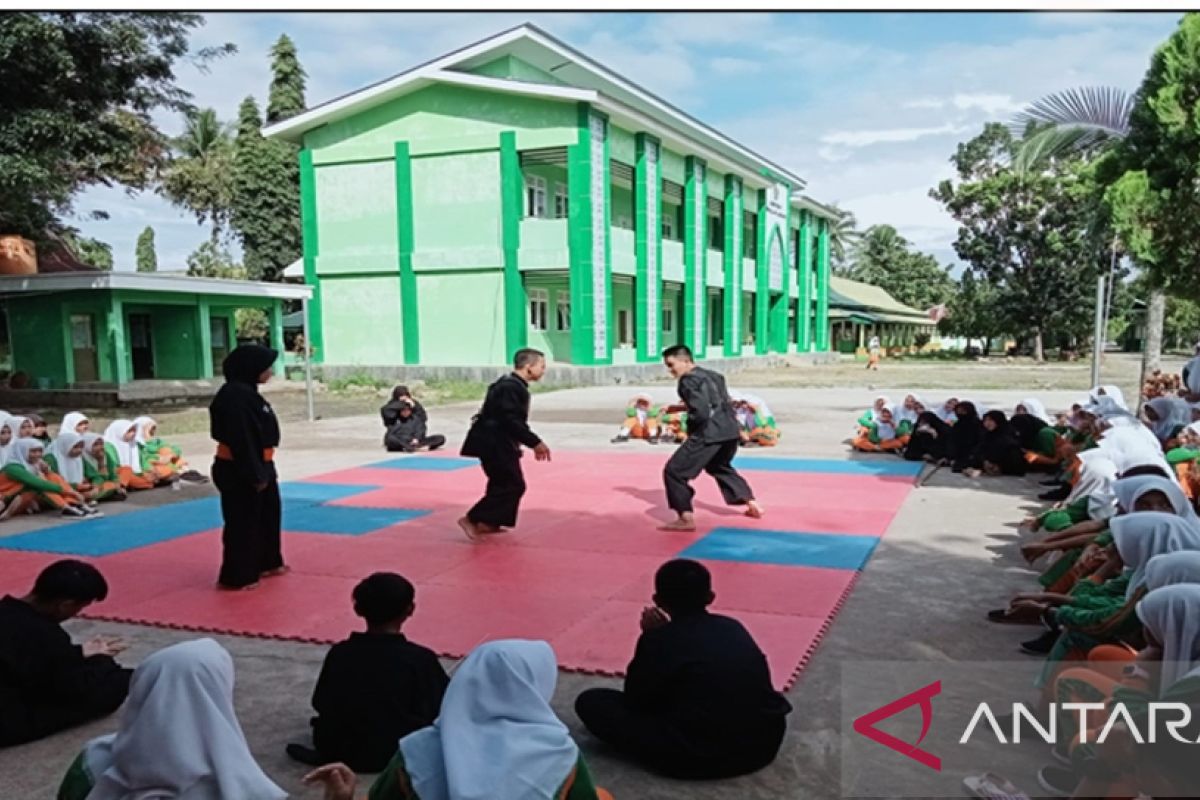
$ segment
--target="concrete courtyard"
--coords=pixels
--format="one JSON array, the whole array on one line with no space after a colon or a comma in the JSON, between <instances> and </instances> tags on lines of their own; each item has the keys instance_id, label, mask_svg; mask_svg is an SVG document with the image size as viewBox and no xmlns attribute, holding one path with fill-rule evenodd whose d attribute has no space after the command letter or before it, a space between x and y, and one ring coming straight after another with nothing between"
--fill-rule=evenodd
<instances>
[{"instance_id":1,"label":"concrete courtyard","mask_svg":"<svg viewBox=\"0 0 1200 800\"><path fill-rule=\"evenodd\" d=\"M585 687L617 683L608 679L562 672L554 705L585 753L597 781L621 800L685 800L843 797L841 750L840 672L843 664L871 660L974 661L1015 657L1016 642L1028 637L1029 629L988 625L982 615L1015 592L1031 588L1032 576L1016 555L1017 522L1034 506L1035 479L994 478L971 481L943 470L909 496L815 655L788 695L793 705L788 737L776 763L754 776L699 785L658 778L611 756L583 730L572 710L573 698ZM298 798L320 796L299 783L305 769L283 755L286 742L307 740L311 693L326 647L298 643L216 636L234 654L237 670L237 709L252 750L268 774ZM877 393L864 389L768 388L757 390L771 405L785 435L772 455L845 458L853 421ZM363 463L379 456L382 430L377 416L358 416L307 423L287 423L278 463L284 479L295 479ZM567 390L534 397L533 426L554 450L607 448L633 386ZM87 739L115 728L115 716L29 745L0 751L0 798L39 800L53 798L61 775ZM133 643L122 661L133 666L149 652L197 634L139 626L75 620L68 628L80 639L99 633L121 634ZM433 408L430 428L458 444L476 404ZM105 509L114 514L211 493L211 487L185 487L179 492L160 490ZM211 444L203 434L175 438L201 470L207 471ZM970 398L1007 410L1030 391L971 391ZM1070 405L1080 392L1038 392L1051 410ZM36 526L70 524L33 518L4 524L2 537ZM554 465L526 464L530 482ZM671 396L670 386L657 385L650 390L663 402ZM1028 792L1035 788L1030 775L1011 775ZM3 586L0 591L22 594L28 586ZM946 391L929 391L926 400L939 400ZM402 553L395 565L379 564L403 571ZM646 448L644 443L628 443L626 449ZM646 536L668 536L649 529Z\"/></svg>"}]
</instances>

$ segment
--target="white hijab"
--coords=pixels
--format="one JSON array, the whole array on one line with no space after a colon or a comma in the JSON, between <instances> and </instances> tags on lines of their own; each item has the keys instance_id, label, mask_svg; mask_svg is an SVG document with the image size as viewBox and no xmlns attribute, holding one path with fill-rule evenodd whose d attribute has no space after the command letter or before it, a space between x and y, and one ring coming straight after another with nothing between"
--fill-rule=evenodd
<instances>
[{"instance_id":1,"label":"white hijab","mask_svg":"<svg viewBox=\"0 0 1200 800\"><path fill-rule=\"evenodd\" d=\"M935 413L944 423L953 424L957 418L953 409L948 407L950 400L954 400L957 404L958 398L949 398L939 405L935 411Z\"/></svg>"},{"instance_id":2,"label":"white hijab","mask_svg":"<svg viewBox=\"0 0 1200 800\"><path fill-rule=\"evenodd\" d=\"M1052 421L1047 413L1045 406L1039 399L1033 398L1025 398L1018 404L1025 408L1027 414L1037 418L1048 424L1052 424Z\"/></svg>"},{"instance_id":3,"label":"white hijab","mask_svg":"<svg viewBox=\"0 0 1200 800\"><path fill-rule=\"evenodd\" d=\"M889 398L885 396L878 396L875 400L867 413L870 415L870 420L873 422L877 422L877 407L881 406L886 408L891 406L891 402Z\"/></svg>"},{"instance_id":4,"label":"white hijab","mask_svg":"<svg viewBox=\"0 0 1200 800\"><path fill-rule=\"evenodd\" d=\"M1110 398L1117 406L1128 411L1128 407L1122 391L1117 385L1098 385L1089 392L1092 401L1096 402L1100 399L1106 397Z\"/></svg>"},{"instance_id":5,"label":"white hijab","mask_svg":"<svg viewBox=\"0 0 1200 800\"><path fill-rule=\"evenodd\" d=\"M58 430L59 435L68 432L73 433L77 433L77 425L83 422L90 422L89 418L85 415L79 412L68 412L63 418Z\"/></svg>"},{"instance_id":6,"label":"white hijab","mask_svg":"<svg viewBox=\"0 0 1200 800\"><path fill-rule=\"evenodd\" d=\"M1200 585L1185 583L1165 587L1148 593L1137 605L1136 612L1146 629L1163 647L1163 656L1161 664L1160 695L1182 679L1196 674L1200 655Z\"/></svg>"},{"instance_id":7,"label":"white hijab","mask_svg":"<svg viewBox=\"0 0 1200 800\"><path fill-rule=\"evenodd\" d=\"M1162 453L1161 442L1144 426L1139 424L1134 426L1117 426L1106 431L1098 443L1098 449L1102 450L1116 464L1119 471L1124 472L1136 466L1154 465L1167 470L1167 475L1172 473Z\"/></svg>"},{"instance_id":8,"label":"white hijab","mask_svg":"<svg viewBox=\"0 0 1200 800\"><path fill-rule=\"evenodd\" d=\"M888 423L883 422L878 416L873 420L876 427L876 433L882 442L896 438L896 425L898 421L896 407L889 403L884 409L890 411L892 422Z\"/></svg>"},{"instance_id":9,"label":"white hijab","mask_svg":"<svg viewBox=\"0 0 1200 800\"><path fill-rule=\"evenodd\" d=\"M81 436L84 446L83 459L93 468L99 471L99 465L92 453L92 449L97 440L103 441L103 436L93 432L89 432Z\"/></svg>"},{"instance_id":10,"label":"white hijab","mask_svg":"<svg viewBox=\"0 0 1200 800\"><path fill-rule=\"evenodd\" d=\"M1200 551L1179 551L1152 557L1147 563L1144 573L1143 585L1147 591L1153 591L1167 586L1186 583L1191 584L1200 584Z\"/></svg>"},{"instance_id":11,"label":"white hijab","mask_svg":"<svg viewBox=\"0 0 1200 800\"><path fill-rule=\"evenodd\" d=\"M1164 397L1158 397L1148 401L1147 406L1153 410L1158 418L1156 421L1147 423L1154 434L1162 443L1168 441L1177 428L1191 423L1191 405L1180 398Z\"/></svg>"},{"instance_id":12,"label":"white hijab","mask_svg":"<svg viewBox=\"0 0 1200 800\"><path fill-rule=\"evenodd\" d=\"M480 645L463 661L446 690L439 717L433 724L401 739L400 748L414 792L423 800L552 800L577 763L579 750L549 705L557 679L556 655L546 641L504 640Z\"/></svg>"},{"instance_id":13,"label":"white hijab","mask_svg":"<svg viewBox=\"0 0 1200 800\"><path fill-rule=\"evenodd\" d=\"M84 481L84 473L82 456L71 456L70 451L83 440L83 436L71 430L60 433L58 437L49 445L49 453L54 456L57 473L73 486Z\"/></svg>"},{"instance_id":14,"label":"white hijab","mask_svg":"<svg viewBox=\"0 0 1200 800\"><path fill-rule=\"evenodd\" d=\"M19 431L24 422L27 421L27 417L16 415L8 415L0 424L0 428L8 427L11 433L11 438L8 445L0 445L0 458L7 460L7 456L15 443L20 437Z\"/></svg>"},{"instance_id":15,"label":"white hijab","mask_svg":"<svg viewBox=\"0 0 1200 800\"><path fill-rule=\"evenodd\" d=\"M45 450L45 445L42 441L30 437L26 437L13 440L6 450L3 463L0 463L0 469L9 465L15 464L30 470L34 469L29 461L30 450L38 449Z\"/></svg>"},{"instance_id":16,"label":"white hijab","mask_svg":"<svg viewBox=\"0 0 1200 800\"><path fill-rule=\"evenodd\" d=\"M1112 496L1111 485L1117 476L1117 465L1099 448L1080 452L1078 456L1081 464L1078 478L1066 500L1068 506L1083 498L1099 497L1107 500L1111 506Z\"/></svg>"},{"instance_id":17,"label":"white hijab","mask_svg":"<svg viewBox=\"0 0 1200 800\"><path fill-rule=\"evenodd\" d=\"M729 390L729 394L732 400L743 402L751 406L756 414L760 415L764 418L769 418L773 416L766 402L762 398L752 394L738 390Z\"/></svg>"},{"instance_id":18,"label":"white hijab","mask_svg":"<svg viewBox=\"0 0 1200 800\"><path fill-rule=\"evenodd\" d=\"M147 657L135 670L117 732L90 741L84 749L85 764L96 781L86 800L283 800L288 795L269 779L252 757L233 707L234 669L230 654L212 639L205 638L172 645Z\"/></svg>"},{"instance_id":19,"label":"white hijab","mask_svg":"<svg viewBox=\"0 0 1200 800\"><path fill-rule=\"evenodd\" d=\"M1124 564L1131 573L1126 596L1130 597L1143 582L1146 565L1153 556L1180 551L1200 550L1200 526L1194 521L1175 515L1156 512L1139 512L1115 517L1108 522L1114 542Z\"/></svg>"},{"instance_id":20,"label":"white hijab","mask_svg":"<svg viewBox=\"0 0 1200 800\"><path fill-rule=\"evenodd\" d=\"M104 437L106 442L113 445L119 458L119 466L130 467L135 474L142 474L141 461L135 443L126 442L123 437L135 424L129 419L118 419L110 423L105 432Z\"/></svg>"},{"instance_id":21,"label":"white hijab","mask_svg":"<svg viewBox=\"0 0 1200 800\"><path fill-rule=\"evenodd\" d=\"M146 416L139 416L132 421L136 429L135 442L139 445L145 445L148 440L146 435L146 431L149 427L158 425L152 417Z\"/></svg>"},{"instance_id":22,"label":"white hijab","mask_svg":"<svg viewBox=\"0 0 1200 800\"><path fill-rule=\"evenodd\" d=\"M897 423L906 421L915 424L919 416L919 412L913 409L907 408L907 401L910 396L913 399L914 403L924 405L922 399L914 393L908 393L902 402L896 405L893 411L894 419Z\"/></svg>"}]
</instances>

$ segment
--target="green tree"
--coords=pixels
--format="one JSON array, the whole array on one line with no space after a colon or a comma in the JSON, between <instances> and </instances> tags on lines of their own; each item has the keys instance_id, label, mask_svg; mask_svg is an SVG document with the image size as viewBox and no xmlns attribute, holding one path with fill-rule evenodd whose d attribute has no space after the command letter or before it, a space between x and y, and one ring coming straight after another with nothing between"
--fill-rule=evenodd
<instances>
[{"instance_id":1,"label":"green tree","mask_svg":"<svg viewBox=\"0 0 1200 800\"><path fill-rule=\"evenodd\" d=\"M976 138L960 145L951 160L956 169L957 179L944 181L930 192L960 224L954 250L983 279L999 289L997 312L1014 333L1032 337L1035 359L1043 361L1047 335L1070 338L1086 336L1092 323L1088 312L1099 267L1108 263L1105 248L1107 232L1095 226L1097 192L1091 171L1077 160L1056 161L1038 174L1022 173L1011 167L1017 145L1007 127L991 122Z\"/></svg>"},{"instance_id":2,"label":"green tree","mask_svg":"<svg viewBox=\"0 0 1200 800\"><path fill-rule=\"evenodd\" d=\"M276 279L283 270L300 256L302 249L299 198L298 152L293 145L263 138L258 108L252 97L247 97L240 106L237 136L234 142L233 207L232 224L242 243L245 266L251 279Z\"/></svg>"},{"instance_id":3,"label":"green tree","mask_svg":"<svg viewBox=\"0 0 1200 800\"><path fill-rule=\"evenodd\" d=\"M215 245L221 241L223 230L231 215L233 190L232 167L233 158L232 143L227 125L219 121L215 110L208 108L186 114L184 132L171 141L172 158L162 174L161 191L168 200L194 214L200 224L211 224L210 241Z\"/></svg>"},{"instance_id":4,"label":"green tree","mask_svg":"<svg viewBox=\"0 0 1200 800\"><path fill-rule=\"evenodd\" d=\"M0 230L46 241L47 232L64 227L58 220L72 213L75 194L86 186L119 184L138 189L150 186L165 153L165 142L151 120L154 112L186 110L190 96L178 87L173 70L180 59L189 57L188 34L204 22L200 14L153 12L7 12L0 14L0 164ZM192 54L200 60L233 49L228 47Z\"/></svg>"},{"instance_id":5,"label":"green tree","mask_svg":"<svg viewBox=\"0 0 1200 800\"><path fill-rule=\"evenodd\" d=\"M847 261L851 251L862 235L857 228L857 219L852 212L832 206L837 216L834 220L829 223L828 234L831 270L837 273L846 269Z\"/></svg>"},{"instance_id":6,"label":"green tree","mask_svg":"<svg viewBox=\"0 0 1200 800\"><path fill-rule=\"evenodd\" d=\"M968 343L976 339L982 340L983 355L989 354L991 340L1008 333L1005 322L995 311L1000 304L999 292L985 281L975 276L970 270L965 270L958 282L957 290L947 304L947 315L939 324L939 329L944 335L967 338Z\"/></svg>"},{"instance_id":7,"label":"green tree","mask_svg":"<svg viewBox=\"0 0 1200 800\"><path fill-rule=\"evenodd\" d=\"M192 277L216 278L242 280L246 278L246 269L233 259L227 248L210 240L203 243L186 259L187 274Z\"/></svg>"},{"instance_id":8,"label":"green tree","mask_svg":"<svg viewBox=\"0 0 1200 800\"><path fill-rule=\"evenodd\" d=\"M920 310L924 310L945 302L955 290L955 282L933 256L916 251L910 242L889 225L876 225L867 229L852 249L848 267L842 273L845 277L879 286L899 301Z\"/></svg>"},{"instance_id":9,"label":"green tree","mask_svg":"<svg viewBox=\"0 0 1200 800\"><path fill-rule=\"evenodd\" d=\"M138 237L136 245L136 268L138 272L157 272L157 257L155 247L155 234L152 226L147 226Z\"/></svg>"},{"instance_id":10,"label":"green tree","mask_svg":"<svg viewBox=\"0 0 1200 800\"><path fill-rule=\"evenodd\" d=\"M282 34L271 49L272 80L269 94L266 117L269 124L283 120L302 112L305 107L306 74L299 62L298 56L294 43L287 35Z\"/></svg>"},{"instance_id":11,"label":"green tree","mask_svg":"<svg viewBox=\"0 0 1200 800\"><path fill-rule=\"evenodd\" d=\"M92 238L83 236L73 229L62 231L61 241L71 249L81 263L107 271L112 271L114 264L112 248L108 243Z\"/></svg>"}]
</instances>

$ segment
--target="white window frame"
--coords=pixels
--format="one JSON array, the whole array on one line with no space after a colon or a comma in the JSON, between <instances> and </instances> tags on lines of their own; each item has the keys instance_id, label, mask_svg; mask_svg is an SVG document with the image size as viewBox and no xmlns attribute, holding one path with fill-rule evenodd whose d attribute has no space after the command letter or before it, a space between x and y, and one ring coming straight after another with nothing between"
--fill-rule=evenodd
<instances>
[{"instance_id":1,"label":"white window frame","mask_svg":"<svg viewBox=\"0 0 1200 800\"><path fill-rule=\"evenodd\" d=\"M528 322L531 330L540 331L546 331L548 324L549 293L547 289L541 288L531 288L527 290L528 302Z\"/></svg>"},{"instance_id":2,"label":"white window frame","mask_svg":"<svg viewBox=\"0 0 1200 800\"><path fill-rule=\"evenodd\" d=\"M675 320L676 320L674 300L663 300L661 308L662 332L664 337L675 335Z\"/></svg>"},{"instance_id":3,"label":"white window frame","mask_svg":"<svg viewBox=\"0 0 1200 800\"><path fill-rule=\"evenodd\" d=\"M633 349L636 345L636 322L634 309L617 309L617 338L618 346L623 349Z\"/></svg>"},{"instance_id":4,"label":"white window frame","mask_svg":"<svg viewBox=\"0 0 1200 800\"><path fill-rule=\"evenodd\" d=\"M570 297L567 292L557 293L556 300L556 330L562 332L571 330L571 312Z\"/></svg>"},{"instance_id":5,"label":"white window frame","mask_svg":"<svg viewBox=\"0 0 1200 800\"><path fill-rule=\"evenodd\" d=\"M569 201L568 186L561 184L556 184L554 190L554 219L566 219L569 215Z\"/></svg>"},{"instance_id":6,"label":"white window frame","mask_svg":"<svg viewBox=\"0 0 1200 800\"><path fill-rule=\"evenodd\" d=\"M676 240L674 228L675 228L675 217L674 213L668 213L664 210L661 222L663 239L675 241ZM664 209L668 207L664 206Z\"/></svg>"},{"instance_id":7,"label":"white window frame","mask_svg":"<svg viewBox=\"0 0 1200 800\"><path fill-rule=\"evenodd\" d=\"M546 218L547 214L547 183L545 178L534 175L526 175L525 180L525 215L529 218Z\"/></svg>"}]
</instances>

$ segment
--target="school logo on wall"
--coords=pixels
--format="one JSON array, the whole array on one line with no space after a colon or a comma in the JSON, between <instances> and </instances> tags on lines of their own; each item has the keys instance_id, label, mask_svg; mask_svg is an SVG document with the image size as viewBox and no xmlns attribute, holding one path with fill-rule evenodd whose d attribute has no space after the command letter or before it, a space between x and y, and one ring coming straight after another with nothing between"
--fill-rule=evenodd
<instances>
[{"instance_id":1,"label":"school logo on wall","mask_svg":"<svg viewBox=\"0 0 1200 800\"><path fill-rule=\"evenodd\" d=\"M766 238L765 242L768 249L768 290L778 292L783 290L784 274L784 265L786 261L786 233L788 222L788 208L790 200L790 188L784 184L778 183L769 187L765 192Z\"/></svg>"}]
</instances>

